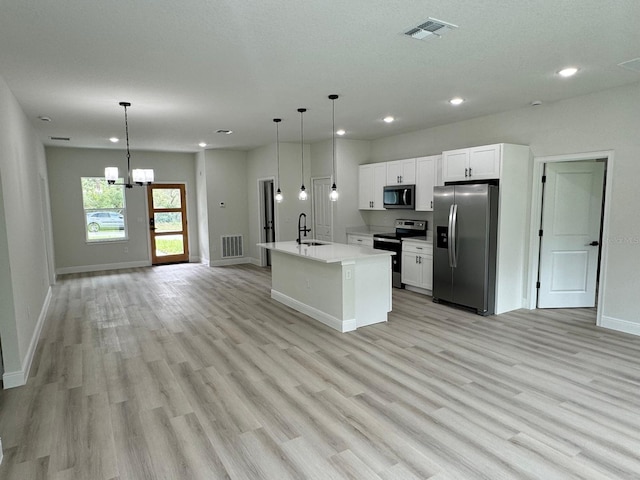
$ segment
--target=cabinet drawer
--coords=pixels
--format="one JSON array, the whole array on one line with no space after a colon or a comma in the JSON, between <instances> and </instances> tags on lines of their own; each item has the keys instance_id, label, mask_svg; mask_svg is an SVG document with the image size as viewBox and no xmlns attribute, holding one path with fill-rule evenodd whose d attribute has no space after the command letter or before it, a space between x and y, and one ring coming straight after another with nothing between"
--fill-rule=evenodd
<instances>
[{"instance_id":1,"label":"cabinet drawer","mask_svg":"<svg viewBox=\"0 0 640 480\"><path fill-rule=\"evenodd\" d=\"M360 235L348 234L347 238L348 244L353 245L365 246L369 247L373 247L373 237L364 235Z\"/></svg>"},{"instance_id":2,"label":"cabinet drawer","mask_svg":"<svg viewBox=\"0 0 640 480\"><path fill-rule=\"evenodd\" d=\"M428 255L432 255L433 251L433 245L429 243L420 244L414 243L408 243L403 241L402 251L404 252L422 254Z\"/></svg>"}]
</instances>

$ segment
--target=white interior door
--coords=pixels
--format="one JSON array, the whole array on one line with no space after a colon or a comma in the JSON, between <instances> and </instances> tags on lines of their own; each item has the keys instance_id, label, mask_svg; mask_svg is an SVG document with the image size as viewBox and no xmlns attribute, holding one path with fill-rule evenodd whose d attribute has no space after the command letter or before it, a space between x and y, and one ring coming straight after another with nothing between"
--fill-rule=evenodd
<instances>
[{"instance_id":1,"label":"white interior door","mask_svg":"<svg viewBox=\"0 0 640 480\"><path fill-rule=\"evenodd\" d=\"M329 197L331 189L331 178L318 178L313 180L313 206L314 228L314 238L319 240L332 241L333 237L332 226L332 215L331 202Z\"/></svg>"},{"instance_id":2,"label":"white interior door","mask_svg":"<svg viewBox=\"0 0 640 480\"><path fill-rule=\"evenodd\" d=\"M547 164L542 216L542 229L538 299L538 308L595 307L599 250L604 175L605 163L593 161L590 162L564 162Z\"/></svg>"}]
</instances>

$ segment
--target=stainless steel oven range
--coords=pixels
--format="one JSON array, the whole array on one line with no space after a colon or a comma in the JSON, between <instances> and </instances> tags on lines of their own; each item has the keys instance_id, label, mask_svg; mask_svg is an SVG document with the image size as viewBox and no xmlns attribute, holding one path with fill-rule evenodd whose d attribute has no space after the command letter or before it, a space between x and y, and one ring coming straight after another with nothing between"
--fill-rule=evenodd
<instances>
[{"instance_id":1,"label":"stainless steel oven range","mask_svg":"<svg viewBox=\"0 0 640 480\"><path fill-rule=\"evenodd\" d=\"M397 254L392 257L392 270L393 286L399 288L404 287L401 281L402 263L402 239L408 237L426 237L427 229L427 221L422 220L400 219L395 220L395 232L387 233L374 234L373 239L373 248L395 252Z\"/></svg>"}]
</instances>

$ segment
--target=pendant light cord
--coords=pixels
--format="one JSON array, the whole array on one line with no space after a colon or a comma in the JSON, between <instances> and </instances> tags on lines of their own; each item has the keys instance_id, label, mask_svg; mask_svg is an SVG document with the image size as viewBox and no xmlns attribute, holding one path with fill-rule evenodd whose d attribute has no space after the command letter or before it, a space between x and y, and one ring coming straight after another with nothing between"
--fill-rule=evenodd
<instances>
[{"instance_id":1,"label":"pendant light cord","mask_svg":"<svg viewBox=\"0 0 640 480\"><path fill-rule=\"evenodd\" d=\"M277 161L277 165L278 189L280 189L280 180L279 159L279 123L282 119L273 119L274 123L276 123L276 139Z\"/></svg>"},{"instance_id":2,"label":"pendant light cord","mask_svg":"<svg viewBox=\"0 0 640 480\"><path fill-rule=\"evenodd\" d=\"M300 108L299 107L298 112L300 112L301 124L301 168L301 186L304 187L304 140L303 117L303 113L306 112L306 108Z\"/></svg>"},{"instance_id":3,"label":"pendant light cord","mask_svg":"<svg viewBox=\"0 0 640 480\"><path fill-rule=\"evenodd\" d=\"M127 107L131 105L130 103L126 102L120 102L120 105L124 107L125 125L126 144L127 152L127 182L126 186L129 188L132 184L131 172L130 161L130 152L129 139L128 122Z\"/></svg>"},{"instance_id":4,"label":"pendant light cord","mask_svg":"<svg viewBox=\"0 0 640 480\"><path fill-rule=\"evenodd\" d=\"M330 97L332 100L332 152L333 160L332 158L333 180L333 184L336 185L336 167L335 163L336 157L335 132L335 98Z\"/></svg>"}]
</instances>

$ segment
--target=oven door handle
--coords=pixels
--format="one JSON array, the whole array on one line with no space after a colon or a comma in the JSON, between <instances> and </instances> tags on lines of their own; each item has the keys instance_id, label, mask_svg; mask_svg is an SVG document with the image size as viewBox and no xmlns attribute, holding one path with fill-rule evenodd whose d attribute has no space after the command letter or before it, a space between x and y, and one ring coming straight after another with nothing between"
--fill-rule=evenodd
<instances>
[{"instance_id":1,"label":"oven door handle","mask_svg":"<svg viewBox=\"0 0 640 480\"><path fill-rule=\"evenodd\" d=\"M374 241L374 249L375 247L375 243L383 243L396 244L396 245L401 243L401 241L397 239L389 239L379 238L375 238Z\"/></svg>"}]
</instances>

